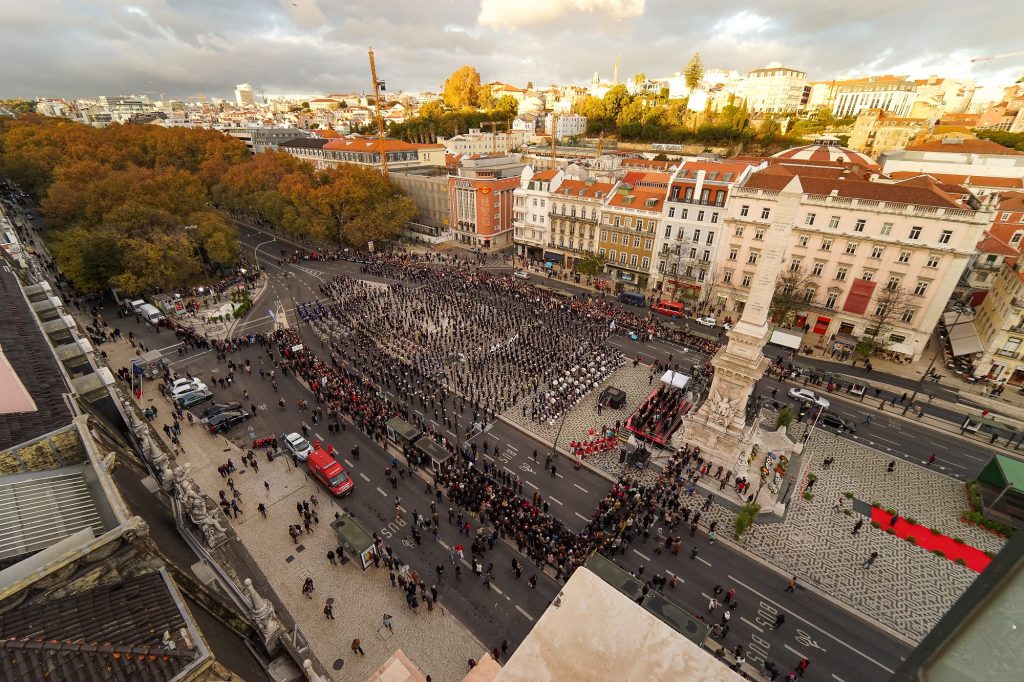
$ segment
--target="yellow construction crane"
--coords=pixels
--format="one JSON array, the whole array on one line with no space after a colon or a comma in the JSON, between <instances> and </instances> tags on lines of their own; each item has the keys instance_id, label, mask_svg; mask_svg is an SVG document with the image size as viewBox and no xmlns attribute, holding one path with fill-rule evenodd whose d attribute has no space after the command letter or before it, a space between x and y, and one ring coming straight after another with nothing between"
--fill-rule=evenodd
<instances>
[{"instance_id":1,"label":"yellow construction crane","mask_svg":"<svg viewBox=\"0 0 1024 682\"><path fill-rule=\"evenodd\" d=\"M386 180L388 176L387 158L384 125L380 104L380 91L385 89L385 82L378 79L376 73L373 48L368 50L370 68L375 100L375 107L378 135L378 146L381 162L382 174Z\"/></svg>"}]
</instances>

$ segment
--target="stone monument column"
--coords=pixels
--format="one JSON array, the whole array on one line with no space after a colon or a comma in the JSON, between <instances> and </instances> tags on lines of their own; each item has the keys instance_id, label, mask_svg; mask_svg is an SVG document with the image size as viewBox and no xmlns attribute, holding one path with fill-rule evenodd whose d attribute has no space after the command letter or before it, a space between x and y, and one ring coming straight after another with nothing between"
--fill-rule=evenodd
<instances>
[{"instance_id":1,"label":"stone monument column","mask_svg":"<svg viewBox=\"0 0 1024 682\"><path fill-rule=\"evenodd\" d=\"M766 232L747 301L740 319L727 335L728 343L716 353L710 363L715 369L708 397L692 417L686 418L684 437L686 443L700 447L702 458L733 472L734 476L752 478L749 474L751 453L758 421L748 428L745 423L746 406L755 384L763 375L771 362L761 352L768 338L770 307L803 192L799 179L795 176L779 194L770 225Z\"/></svg>"}]
</instances>

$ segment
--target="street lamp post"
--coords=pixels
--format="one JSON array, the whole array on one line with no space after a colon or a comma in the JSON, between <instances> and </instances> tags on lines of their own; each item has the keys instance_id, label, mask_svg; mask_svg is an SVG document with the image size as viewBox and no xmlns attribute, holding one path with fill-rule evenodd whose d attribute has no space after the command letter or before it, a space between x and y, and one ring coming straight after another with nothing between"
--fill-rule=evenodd
<instances>
[{"instance_id":1,"label":"street lamp post","mask_svg":"<svg viewBox=\"0 0 1024 682\"><path fill-rule=\"evenodd\" d=\"M923 390L923 386L925 379L929 377L936 362L943 352L943 345L941 339L937 344L937 349L925 372L921 377L910 399L903 408L902 415L906 415L909 409L916 399L919 393ZM967 311L967 307L962 304L958 304L954 309L958 312L950 329L954 328L958 323L963 313Z\"/></svg>"},{"instance_id":2,"label":"street lamp post","mask_svg":"<svg viewBox=\"0 0 1024 682\"><path fill-rule=\"evenodd\" d=\"M275 237L271 239L258 244L254 248L254 262L257 267L259 267L258 258L258 250L263 246L277 241Z\"/></svg>"}]
</instances>

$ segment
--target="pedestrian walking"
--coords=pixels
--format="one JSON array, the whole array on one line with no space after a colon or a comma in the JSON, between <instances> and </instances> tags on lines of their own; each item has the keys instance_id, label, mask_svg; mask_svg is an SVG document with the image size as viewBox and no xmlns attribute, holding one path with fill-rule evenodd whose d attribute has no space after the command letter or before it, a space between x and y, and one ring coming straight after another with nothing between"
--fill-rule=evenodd
<instances>
[{"instance_id":1,"label":"pedestrian walking","mask_svg":"<svg viewBox=\"0 0 1024 682\"><path fill-rule=\"evenodd\" d=\"M863 568L867 569L871 568L871 567L880 554L876 551L873 551L862 564Z\"/></svg>"},{"instance_id":2,"label":"pedestrian walking","mask_svg":"<svg viewBox=\"0 0 1024 682\"><path fill-rule=\"evenodd\" d=\"M894 472L896 464L896 460L892 460L888 463L887 468L887 472L890 473Z\"/></svg>"},{"instance_id":3,"label":"pedestrian walking","mask_svg":"<svg viewBox=\"0 0 1024 682\"><path fill-rule=\"evenodd\" d=\"M930 466L935 463L936 459L937 459L935 454L934 453L929 456L927 463Z\"/></svg>"},{"instance_id":4,"label":"pedestrian walking","mask_svg":"<svg viewBox=\"0 0 1024 682\"><path fill-rule=\"evenodd\" d=\"M312 599L312 593L314 590L313 580L311 577L307 577L303 583L302 592L307 598Z\"/></svg>"},{"instance_id":5,"label":"pedestrian walking","mask_svg":"<svg viewBox=\"0 0 1024 682\"><path fill-rule=\"evenodd\" d=\"M351 648L352 652L361 656L365 656L365 652L363 650L361 646L360 640L357 638L352 641Z\"/></svg>"},{"instance_id":6,"label":"pedestrian walking","mask_svg":"<svg viewBox=\"0 0 1024 682\"><path fill-rule=\"evenodd\" d=\"M795 592L797 585L797 576L792 576L787 585L784 591L787 592Z\"/></svg>"},{"instance_id":7,"label":"pedestrian walking","mask_svg":"<svg viewBox=\"0 0 1024 682\"><path fill-rule=\"evenodd\" d=\"M864 519L859 519L854 525L851 534L853 536L857 536L860 530L864 523Z\"/></svg>"},{"instance_id":8,"label":"pedestrian walking","mask_svg":"<svg viewBox=\"0 0 1024 682\"><path fill-rule=\"evenodd\" d=\"M699 548L695 547L691 550L690 556L691 560L693 560L697 558L698 554L698 549Z\"/></svg>"},{"instance_id":9,"label":"pedestrian walking","mask_svg":"<svg viewBox=\"0 0 1024 682\"><path fill-rule=\"evenodd\" d=\"M784 614L780 612L776 616L774 624L772 628L773 630L777 630L785 622L785 618Z\"/></svg>"},{"instance_id":10,"label":"pedestrian walking","mask_svg":"<svg viewBox=\"0 0 1024 682\"><path fill-rule=\"evenodd\" d=\"M267 508L262 502L258 504L257 509L265 520L267 517Z\"/></svg>"},{"instance_id":11,"label":"pedestrian walking","mask_svg":"<svg viewBox=\"0 0 1024 682\"><path fill-rule=\"evenodd\" d=\"M336 558L336 556L333 550L329 550L327 553L327 557L331 565L337 565Z\"/></svg>"},{"instance_id":12,"label":"pedestrian walking","mask_svg":"<svg viewBox=\"0 0 1024 682\"><path fill-rule=\"evenodd\" d=\"M384 613L382 619L383 627L386 627L389 631L393 633L392 617L389 613Z\"/></svg>"},{"instance_id":13,"label":"pedestrian walking","mask_svg":"<svg viewBox=\"0 0 1024 682\"><path fill-rule=\"evenodd\" d=\"M323 610L324 614L327 619L334 620L335 618L333 614L333 598L329 598L326 602Z\"/></svg>"}]
</instances>

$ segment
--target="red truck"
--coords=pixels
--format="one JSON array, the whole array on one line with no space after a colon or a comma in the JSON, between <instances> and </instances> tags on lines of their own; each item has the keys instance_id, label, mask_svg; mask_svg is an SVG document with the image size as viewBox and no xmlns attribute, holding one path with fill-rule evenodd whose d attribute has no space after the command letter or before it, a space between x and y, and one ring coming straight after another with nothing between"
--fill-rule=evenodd
<instances>
[{"instance_id":1,"label":"red truck","mask_svg":"<svg viewBox=\"0 0 1024 682\"><path fill-rule=\"evenodd\" d=\"M335 496L342 496L351 493L354 488L354 482L351 477L329 452L318 446L308 457L306 461L310 472L317 479Z\"/></svg>"}]
</instances>

